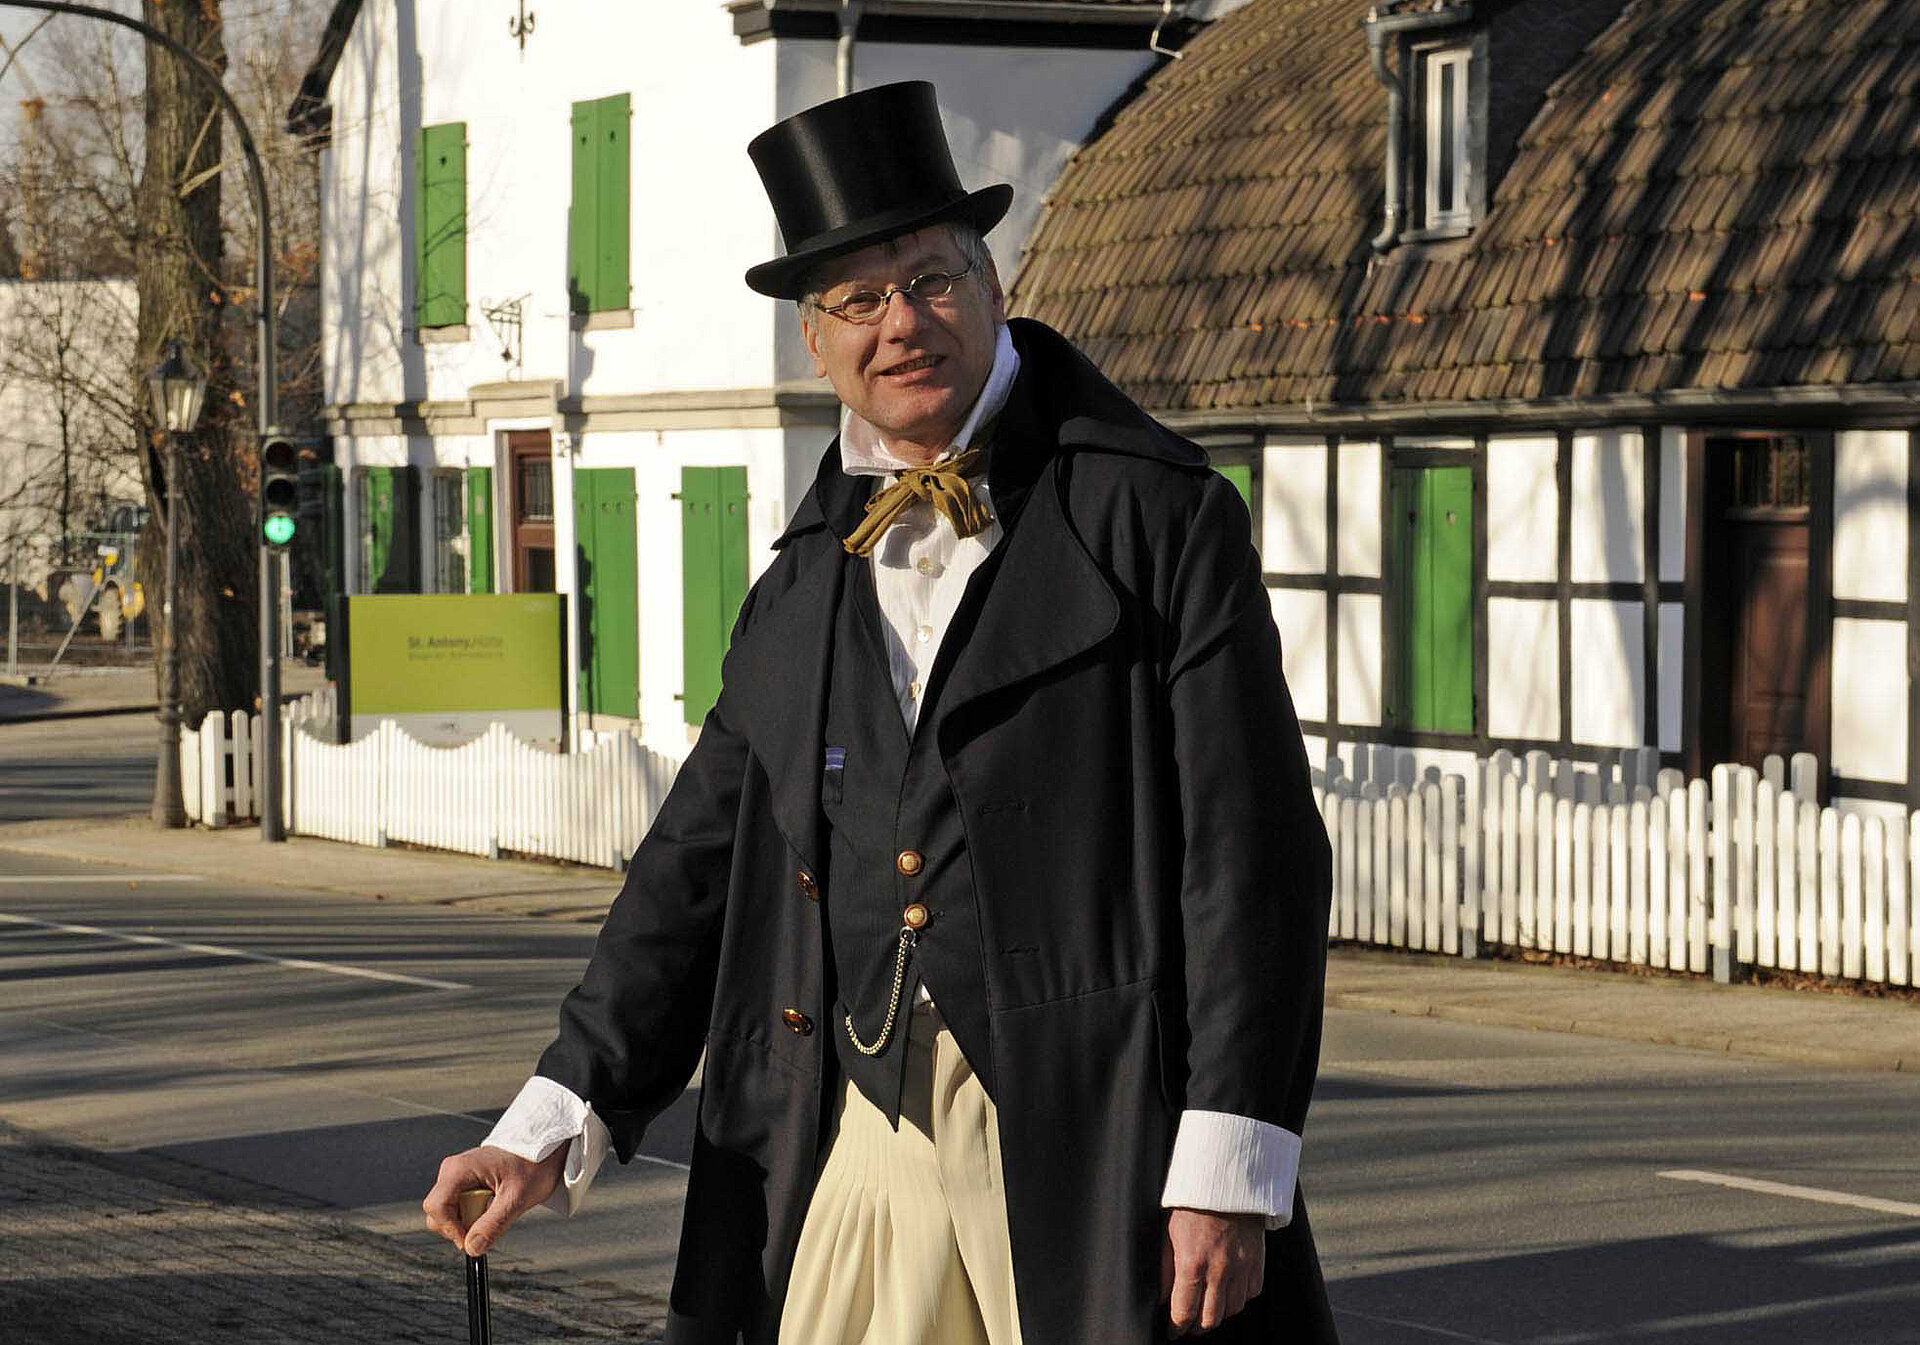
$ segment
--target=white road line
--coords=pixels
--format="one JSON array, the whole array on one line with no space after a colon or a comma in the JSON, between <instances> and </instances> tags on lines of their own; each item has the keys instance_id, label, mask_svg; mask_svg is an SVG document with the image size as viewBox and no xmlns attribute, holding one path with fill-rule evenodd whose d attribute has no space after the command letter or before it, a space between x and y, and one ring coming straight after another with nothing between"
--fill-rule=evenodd
<instances>
[{"instance_id":1,"label":"white road line","mask_svg":"<svg viewBox=\"0 0 1920 1345\"><path fill-rule=\"evenodd\" d=\"M1469 1345L1505 1345L1505 1343L1412 1321L1374 1315L1336 1306L1332 1309L1336 1315L1416 1331L1442 1339L1465 1342Z\"/></svg>"},{"instance_id":2,"label":"white road line","mask_svg":"<svg viewBox=\"0 0 1920 1345\"><path fill-rule=\"evenodd\" d=\"M1875 1197L1696 1170L1665 1170L1655 1174L1661 1178L1714 1185L1820 1203L1846 1206L1912 1218L1920 1218L1920 1204L1889 1200Z\"/></svg>"},{"instance_id":3,"label":"white road line","mask_svg":"<svg viewBox=\"0 0 1920 1345\"><path fill-rule=\"evenodd\" d=\"M25 885L50 883L71 884L110 884L196 882L207 881L198 875L171 873L167 874L89 875L48 874L40 875L0 875L0 885Z\"/></svg>"},{"instance_id":4,"label":"white road line","mask_svg":"<svg viewBox=\"0 0 1920 1345\"><path fill-rule=\"evenodd\" d=\"M61 923L8 914L0 914L0 923L29 926L50 930L111 939L142 945L167 947L207 955L259 962L296 969L320 971L332 974L449 990L470 990L469 985L382 971L304 959L281 958L218 945L183 942L147 935L132 934L96 927Z\"/></svg>"}]
</instances>

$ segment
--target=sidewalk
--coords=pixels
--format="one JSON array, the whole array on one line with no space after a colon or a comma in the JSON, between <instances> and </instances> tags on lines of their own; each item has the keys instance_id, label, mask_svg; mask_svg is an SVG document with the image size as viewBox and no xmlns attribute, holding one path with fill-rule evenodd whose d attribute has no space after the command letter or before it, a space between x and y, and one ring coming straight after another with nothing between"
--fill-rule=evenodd
<instances>
[{"instance_id":1,"label":"sidewalk","mask_svg":"<svg viewBox=\"0 0 1920 1345\"><path fill-rule=\"evenodd\" d=\"M155 672L151 666L123 667L60 667L45 676L43 667L22 664L18 680L0 675L0 723L80 718L127 713L153 713L157 712ZM282 690L285 695L303 694L325 684L324 670L290 658L282 663Z\"/></svg>"},{"instance_id":2,"label":"sidewalk","mask_svg":"<svg viewBox=\"0 0 1920 1345\"><path fill-rule=\"evenodd\" d=\"M274 1193L146 1155L106 1155L47 1141L0 1123L0 1332L11 1345L201 1345L210 1340L313 1342L444 1342L466 1339L464 1272L459 1252L373 1233ZM492 1320L502 1342L659 1341L664 1327L665 1306L630 1293L557 1287L514 1272L506 1256L490 1257ZM234 1189L208 1192L223 1179Z\"/></svg>"},{"instance_id":3,"label":"sidewalk","mask_svg":"<svg viewBox=\"0 0 1920 1345\"><path fill-rule=\"evenodd\" d=\"M1847 1069L1920 1071L1920 1003L1752 986L1722 986L1703 980L1339 948L1329 958L1327 1006L1673 1045ZM257 828L163 831L140 817L0 824L0 849L52 858L197 874L227 883L296 886L385 900L598 923L621 885L618 873L567 866L483 859L435 852L357 847L301 837L274 846L260 842Z\"/></svg>"}]
</instances>

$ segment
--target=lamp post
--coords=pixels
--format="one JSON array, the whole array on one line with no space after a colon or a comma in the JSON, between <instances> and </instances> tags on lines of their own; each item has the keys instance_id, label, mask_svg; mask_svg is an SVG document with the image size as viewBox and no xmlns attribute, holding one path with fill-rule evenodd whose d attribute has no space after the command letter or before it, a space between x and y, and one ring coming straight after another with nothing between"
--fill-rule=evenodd
<instances>
[{"instance_id":1,"label":"lamp post","mask_svg":"<svg viewBox=\"0 0 1920 1345\"><path fill-rule=\"evenodd\" d=\"M149 42L164 47L210 86L236 130L247 168L247 178L256 214L256 332L257 352L256 423L263 442L278 420L270 205L263 165L249 126L219 72L179 40L145 22L100 6L61 0L0 0L0 7L97 19L138 33ZM262 778L259 793L262 840L276 842L285 839L281 814L279 686L279 566L265 548L259 548L258 589L261 627L260 658L263 699L260 732ZM175 773L174 798L178 799L177 750L170 759L163 751L160 769L162 781L169 770ZM157 796L154 808L156 819L161 817L162 801ZM175 435L169 432L169 454L175 453Z\"/></svg>"},{"instance_id":2,"label":"lamp post","mask_svg":"<svg viewBox=\"0 0 1920 1345\"><path fill-rule=\"evenodd\" d=\"M179 701L179 661L176 614L179 544L185 501L181 478L181 442L195 429L203 406L207 375L188 360L178 339L170 340L165 360L147 376L154 422L165 431L167 442L165 458L165 534L162 683L159 713L160 743L152 817L159 827L178 828L186 825L180 770L181 707Z\"/></svg>"}]
</instances>

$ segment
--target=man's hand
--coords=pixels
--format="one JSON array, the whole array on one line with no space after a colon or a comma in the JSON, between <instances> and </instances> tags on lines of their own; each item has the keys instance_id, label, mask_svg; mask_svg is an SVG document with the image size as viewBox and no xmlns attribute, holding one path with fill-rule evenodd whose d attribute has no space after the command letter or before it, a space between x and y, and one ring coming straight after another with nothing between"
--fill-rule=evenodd
<instances>
[{"instance_id":1,"label":"man's hand","mask_svg":"<svg viewBox=\"0 0 1920 1345\"><path fill-rule=\"evenodd\" d=\"M448 1157L442 1161L435 1185L421 1203L430 1229L462 1248L468 1256L482 1256L514 1220L549 1197L560 1183L569 1146L563 1144L545 1159L536 1164L497 1147L481 1146ZM496 1194L485 1214L469 1228L460 1219L457 1200L462 1191L487 1187Z\"/></svg>"},{"instance_id":2,"label":"man's hand","mask_svg":"<svg viewBox=\"0 0 1920 1345\"><path fill-rule=\"evenodd\" d=\"M1170 1305L1171 1335L1179 1338L1194 1330L1209 1331L1230 1318L1263 1290L1266 1222L1260 1214L1224 1214L1181 1208L1168 1210L1167 1232L1163 1244L1161 1302Z\"/></svg>"}]
</instances>

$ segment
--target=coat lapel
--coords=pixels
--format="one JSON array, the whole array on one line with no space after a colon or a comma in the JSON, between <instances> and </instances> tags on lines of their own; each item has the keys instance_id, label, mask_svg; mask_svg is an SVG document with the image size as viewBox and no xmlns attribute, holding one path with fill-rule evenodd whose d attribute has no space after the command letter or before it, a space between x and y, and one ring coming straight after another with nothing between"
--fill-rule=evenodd
<instances>
[{"instance_id":1,"label":"coat lapel","mask_svg":"<svg viewBox=\"0 0 1920 1345\"><path fill-rule=\"evenodd\" d=\"M946 686L940 692L934 718L942 720L967 703L1056 667L1101 643L1118 627L1120 608L1113 590L1071 529L1060 498L1060 458L1056 455L1042 468L1020 517L1002 545L1006 548L967 643L957 654Z\"/></svg>"}]
</instances>

